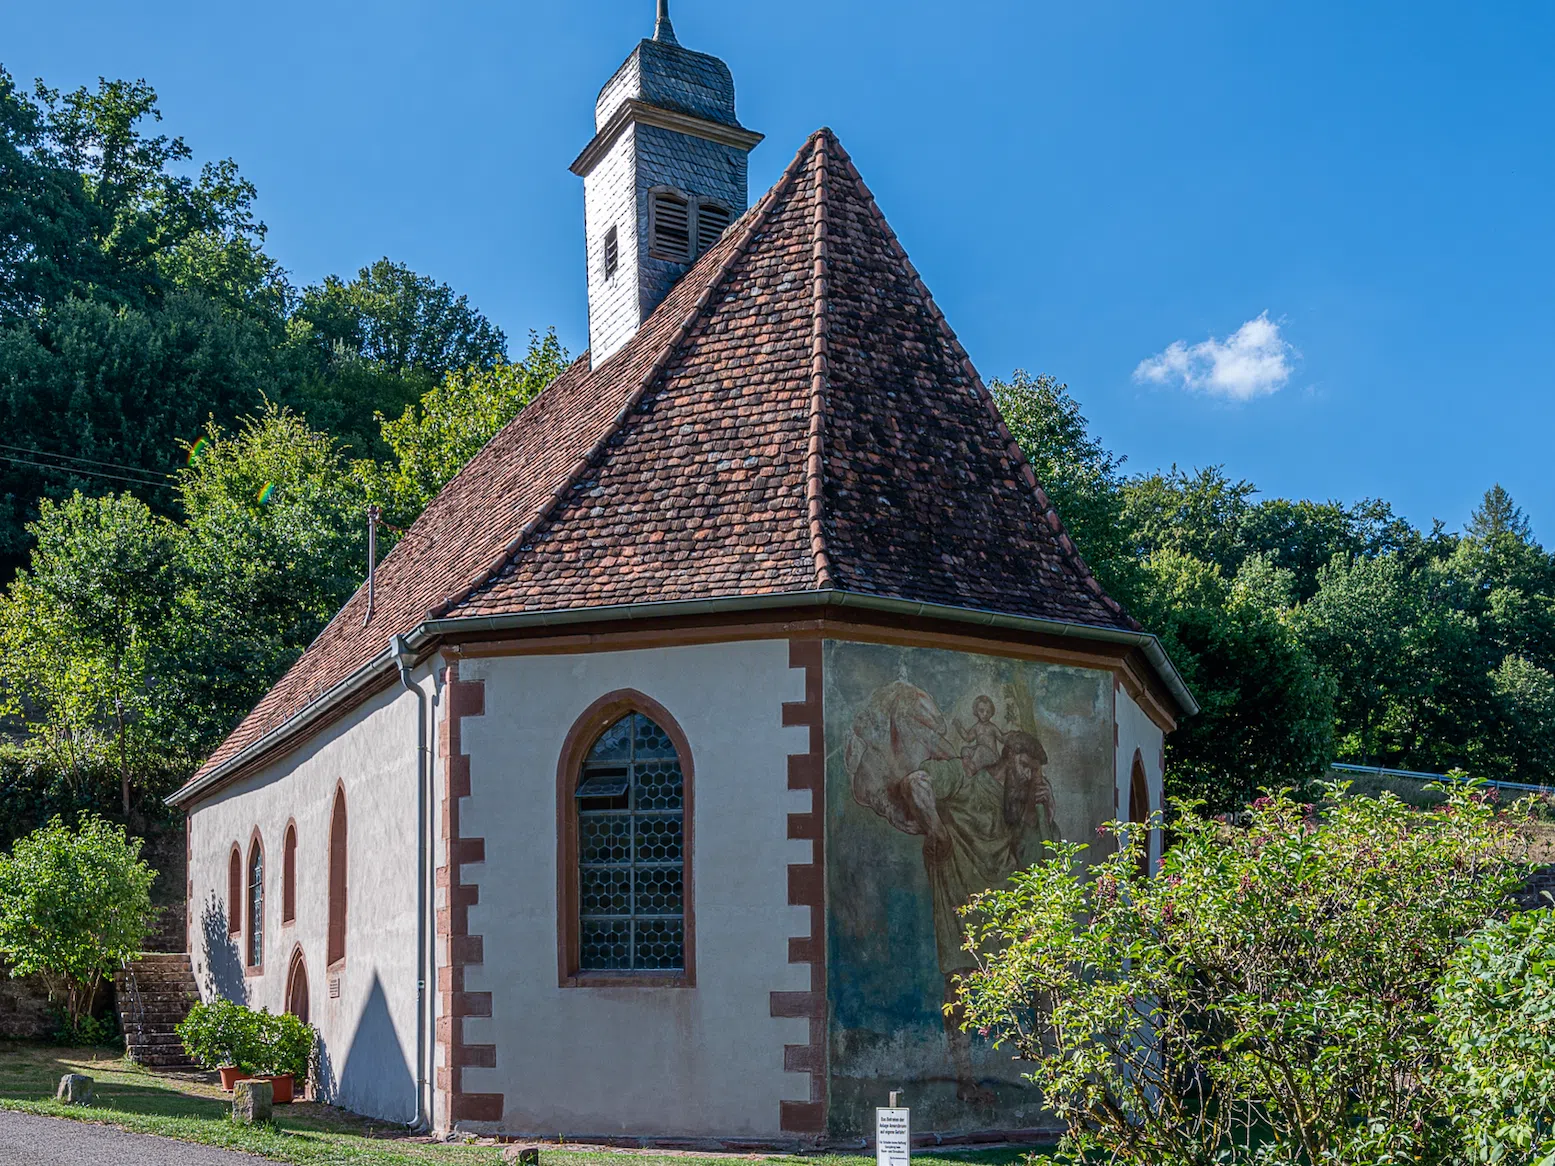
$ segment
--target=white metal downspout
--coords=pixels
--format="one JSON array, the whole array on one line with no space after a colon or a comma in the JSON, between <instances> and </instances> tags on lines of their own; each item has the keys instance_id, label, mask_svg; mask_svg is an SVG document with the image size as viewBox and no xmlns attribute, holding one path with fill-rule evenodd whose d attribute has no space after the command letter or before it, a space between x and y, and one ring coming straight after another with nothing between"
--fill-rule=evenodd
<instances>
[{"instance_id":1,"label":"white metal downspout","mask_svg":"<svg viewBox=\"0 0 1555 1166\"><path fill-rule=\"evenodd\" d=\"M427 820L429 801L427 785L429 768L427 719L429 711L426 695L412 677L414 655L403 635L394 635L390 641L390 653L398 670L400 680L405 689L414 693L417 699L417 912L417 964L416 1080L415 1117L411 1125L418 1133L430 1128L425 1100L426 1087L427 933Z\"/></svg>"}]
</instances>

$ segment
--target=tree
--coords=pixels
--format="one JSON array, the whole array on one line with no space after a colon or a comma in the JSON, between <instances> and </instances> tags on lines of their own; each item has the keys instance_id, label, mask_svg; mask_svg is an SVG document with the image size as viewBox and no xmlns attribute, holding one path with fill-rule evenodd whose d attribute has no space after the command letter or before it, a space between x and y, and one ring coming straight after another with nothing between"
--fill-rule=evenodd
<instances>
[{"instance_id":1,"label":"tree","mask_svg":"<svg viewBox=\"0 0 1555 1166\"><path fill-rule=\"evenodd\" d=\"M370 494L397 525L409 525L439 490L567 366L568 358L552 330L543 337L531 334L528 352L521 361L484 370L474 369L448 374L442 382L393 420L381 419L384 439L394 455L387 466L359 461L355 465Z\"/></svg>"},{"instance_id":2,"label":"tree","mask_svg":"<svg viewBox=\"0 0 1555 1166\"><path fill-rule=\"evenodd\" d=\"M61 506L45 500L39 520L29 528L38 542L30 567L15 578L0 606L0 673L7 711L29 713L33 733L71 773L79 773L93 758L106 755L118 771L122 813L130 814L132 787L143 782L160 760L157 714L173 610L180 584L176 559L179 531L129 495L89 498L78 493Z\"/></svg>"},{"instance_id":3,"label":"tree","mask_svg":"<svg viewBox=\"0 0 1555 1166\"><path fill-rule=\"evenodd\" d=\"M58 817L16 844L9 855L0 857L0 952L11 965L12 976L40 975L53 999L62 999L70 1028L78 1031L102 980L138 952L151 928L152 910L150 889L156 873L140 858L141 840L127 837L123 829L87 813L73 832Z\"/></svg>"},{"instance_id":4,"label":"tree","mask_svg":"<svg viewBox=\"0 0 1555 1166\"><path fill-rule=\"evenodd\" d=\"M334 275L304 292L295 316L298 325L306 327L310 340L331 357L340 351L399 370L419 369L435 381L456 370L494 367L506 357L506 339L503 332L452 289L385 257L359 271L356 279L347 282Z\"/></svg>"},{"instance_id":5,"label":"tree","mask_svg":"<svg viewBox=\"0 0 1555 1166\"><path fill-rule=\"evenodd\" d=\"M1141 582L1123 520L1122 466L1124 459L1111 453L1091 434L1079 405L1065 385L1045 374L1034 377L1017 369L1009 381L993 380L988 386L1005 422L1084 557L1108 593L1129 607Z\"/></svg>"},{"instance_id":6,"label":"tree","mask_svg":"<svg viewBox=\"0 0 1555 1166\"><path fill-rule=\"evenodd\" d=\"M1469 788L1459 786L1434 810L1414 811L1392 796L1354 798L1336 786L1321 806L1303 805L1280 793L1259 799L1239 829L1185 807L1157 878L1139 873L1140 831L1126 829L1120 850L1087 867L1079 843L1056 846L1051 858L975 899L967 910L969 945L979 966L959 983L966 1021L1032 1064L1029 1077L1067 1127L1062 1157L1153 1166L1205 1166L1213 1162L1372 1164L1454 1162L1456 1135L1444 1118L1444 1051L1433 1028L1433 988L1465 939L1495 915L1519 879L1511 826Z\"/></svg>"},{"instance_id":7,"label":"tree","mask_svg":"<svg viewBox=\"0 0 1555 1166\"><path fill-rule=\"evenodd\" d=\"M179 475L178 494L186 519L182 558L189 589L181 606L178 647L178 706L186 710L183 730L193 752L208 748L256 703L357 588L366 575L366 500L331 436L312 430L291 411L271 403L256 417L243 418L233 432L210 422Z\"/></svg>"},{"instance_id":8,"label":"tree","mask_svg":"<svg viewBox=\"0 0 1555 1166\"><path fill-rule=\"evenodd\" d=\"M1332 758L1333 687L1296 636L1287 599L1293 586L1289 572L1278 571L1260 556L1246 561L1240 573L1228 583L1219 567L1178 552L1163 549L1146 558L1138 618L1160 638L1202 707L1199 715L1186 719L1168 739L1167 783L1172 796L1205 799L1215 811L1239 807L1261 787L1303 783L1320 773Z\"/></svg>"}]
</instances>

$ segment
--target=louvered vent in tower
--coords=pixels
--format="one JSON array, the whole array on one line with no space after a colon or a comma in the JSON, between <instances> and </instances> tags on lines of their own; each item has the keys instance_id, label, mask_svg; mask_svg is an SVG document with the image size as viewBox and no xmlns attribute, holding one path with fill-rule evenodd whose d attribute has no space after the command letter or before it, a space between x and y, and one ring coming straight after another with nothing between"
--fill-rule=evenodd
<instances>
[{"instance_id":1,"label":"louvered vent in tower","mask_svg":"<svg viewBox=\"0 0 1555 1166\"><path fill-rule=\"evenodd\" d=\"M651 251L656 257L677 262L689 262L691 241L690 202L670 191L656 191L652 195Z\"/></svg>"},{"instance_id":2,"label":"louvered vent in tower","mask_svg":"<svg viewBox=\"0 0 1555 1166\"><path fill-rule=\"evenodd\" d=\"M697 208L697 255L705 253L717 243L730 224L732 215L728 209L718 204L709 202L700 202Z\"/></svg>"}]
</instances>

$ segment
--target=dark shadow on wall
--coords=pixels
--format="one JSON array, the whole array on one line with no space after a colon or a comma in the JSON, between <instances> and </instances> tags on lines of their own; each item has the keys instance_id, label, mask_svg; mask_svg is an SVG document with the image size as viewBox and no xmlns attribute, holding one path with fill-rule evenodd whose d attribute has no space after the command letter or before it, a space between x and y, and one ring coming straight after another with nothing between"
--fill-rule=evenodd
<instances>
[{"instance_id":1,"label":"dark shadow on wall","mask_svg":"<svg viewBox=\"0 0 1555 1166\"><path fill-rule=\"evenodd\" d=\"M416 1083L394 1024L380 978L375 971L368 997L345 1052L345 1061L336 1079L328 1049L320 1052L320 1081L328 1083L330 1100L357 1113L409 1124L416 1119Z\"/></svg>"},{"instance_id":2,"label":"dark shadow on wall","mask_svg":"<svg viewBox=\"0 0 1555 1166\"><path fill-rule=\"evenodd\" d=\"M229 930L229 922L225 908L213 892L202 907L201 922L203 958L196 969L203 999L209 1000L216 996L240 1003L246 1003L248 996L241 955L234 937Z\"/></svg>"}]
</instances>

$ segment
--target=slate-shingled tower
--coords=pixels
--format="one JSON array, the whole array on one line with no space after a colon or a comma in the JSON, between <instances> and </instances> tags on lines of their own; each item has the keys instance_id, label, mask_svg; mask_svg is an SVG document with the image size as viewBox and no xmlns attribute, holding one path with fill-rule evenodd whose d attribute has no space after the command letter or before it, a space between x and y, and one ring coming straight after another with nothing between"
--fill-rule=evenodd
<instances>
[{"instance_id":1,"label":"slate-shingled tower","mask_svg":"<svg viewBox=\"0 0 1555 1166\"><path fill-rule=\"evenodd\" d=\"M584 178L590 344L593 364L604 362L627 342L699 256L709 249L748 205L748 153L763 137L742 127L736 118L734 84L729 68L717 58L681 47L669 19L668 0L661 0L654 37L641 41L600 93L595 110L596 135L573 164L572 171Z\"/></svg>"},{"instance_id":2,"label":"slate-shingled tower","mask_svg":"<svg viewBox=\"0 0 1555 1166\"><path fill-rule=\"evenodd\" d=\"M1018 1140L1051 1121L1016 1064L945 1019L948 984L968 967L956 908L1063 838L1090 842L1113 817L1141 824L1161 802L1165 735L1195 704L1157 642L1108 597L1086 565L988 393L837 137L823 128L804 142L777 183L690 263L659 263L635 241L645 200L666 193L670 244L696 234L696 199L743 207L743 152L705 135L736 132L726 70L677 48L662 24L612 85L591 179L629 162L613 275L635 289L630 311L593 302L598 352L578 358L447 484L378 568L373 608L363 587L172 800L188 812L191 955L202 992L305 1013L320 1032L320 1095L361 1114L443 1130L705 1146L860 1145L889 1089L906 1089L918 1136ZM672 189L642 161L651 140L722 158L739 180L717 191L688 166ZM602 241L590 237L592 289Z\"/></svg>"}]
</instances>

